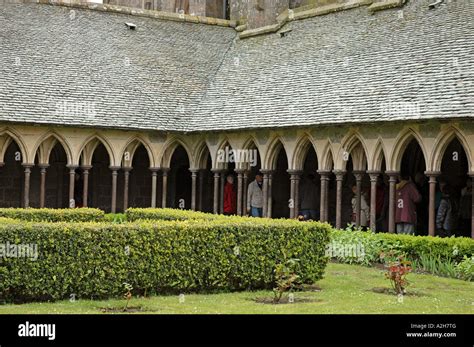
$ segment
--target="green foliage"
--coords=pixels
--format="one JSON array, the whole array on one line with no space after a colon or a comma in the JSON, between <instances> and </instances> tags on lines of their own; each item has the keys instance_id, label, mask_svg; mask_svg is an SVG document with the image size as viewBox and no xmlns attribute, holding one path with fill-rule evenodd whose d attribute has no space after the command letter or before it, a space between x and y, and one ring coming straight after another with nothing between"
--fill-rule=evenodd
<instances>
[{"instance_id":1,"label":"green foliage","mask_svg":"<svg viewBox=\"0 0 474 347\"><path fill-rule=\"evenodd\" d=\"M413 262L414 268L418 270L422 270L436 275L454 278L456 278L456 263L452 260L448 258L443 260L440 256L433 256L429 254L421 254L418 259Z\"/></svg>"},{"instance_id":2,"label":"green foliage","mask_svg":"<svg viewBox=\"0 0 474 347\"><path fill-rule=\"evenodd\" d=\"M100 221L104 219L104 213L102 210L93 208L78 208L58 209L42 208L38 209L34 208L0 208L0 217L11 218L27 221L42 222L40 221L59 222L89 222Z\"/></svg>"},{"instance_id":3,"label":"green foliage","mask_svg":"<svg viewBox=\"0 0 474 347\"><path fill-rule=\"evenodd\" d=\"M469 257L465 256L464 256L463 260L459 263L456 265L455 272L457 277L464 280L470 281L474 281L474 256Z\"/></svg>"},{"instance_id":4,"label":"green foliage","mask_svg":"<svg viewBox=\"0 0 474 347\"><path fill-rule=\"evenodd\" d=\"M275 282L276 286L273 290L274 296L273 302L276 303L280 302L282 297L285 292L290 291L298 287L298 281L299 277L296 273L295 266L300 259L289 259L284 262L277 264L275 268Z\"/></svg>"},{"instance_id":5,"label":"green foliage","mask_svg":"<svg viewBox=\"0 0 474 347\"><path fill-rule=\"evenodd\" d=\"M0 298L4 301L29 301L66 299L73 293L79 298L102 298L123 296L123 282L131 283L136 294L172 292L205 292L219 290L270 289L275 282L273 267L288 258L299 258L296 270L302 283L313 283L322 278L328 258L324 255L326 245L329 241L330 225L316 222L299 222L292 220L275 220L237 217L212 220L164 221L143 221L131 223L70 223L28 222L5 219L0 219L0 244L35 244L38 248L38 259L0 257Z\"/></svg>"},{"instance_id":6,"label":"green foliage","mask_svg":"<svg viewBox=\"0 0 474 347\"><path fill-rule=\"evenodd\" d=\"M108 222L117 223L123 223L127 221L127 219L126 214L122 213L109 213L104 215L104 220Z\"/></svg>"},{"instance_id":7,"label":"green foliage","mask_svg":"<svg viewBox=\"0 0 474 347\"><path fill-rule=\"evenodd\" d=\"M457 263L462 260L465 255L470 256L474 254L474 240L469 238L461 237L442 238L438 237L405 235L382 233L374 233L370 231L333 230L331 234L331 241L349 245L359 243L363 245L365 254L364 259L345 259L341 257L340 262L357 262L363 264L370 264L379 261L379 253L392 251L404 254L411 260L419 260L422 255L428 255L434 258L438 258L443 261L447 260L451 260Z\"/></svg>"},{"instance_id":8,"label":"green foliage","mask_svg":"<svg viewBox=\"0 0 474 347\"><path fill-rule=\"evenodd\" d=\"M355 263L367 266L382 261L378 256L382 253L394 252L392 253L399 255L405 254L407 258L411 261L416 269L422 269L431 273L443 276L465 278L470 276L461 276L456 273L456 265L465 258L471 258L474 254L474 240L469 238L461 237L439 238L441 237L421 236L403 235L383 233L374 233L370 231L366 231L346 229L347 230L333 230L331 233L331 241L330 246L336 244L339 248L348 247L360 247L363 251L363 256L351 256L343 253L332 255L332 257L340 262L352 264Z\"/></svg>"},{"instance_id":9,"label":"green foliage","mask_svg":"<svg viewBox=\"0 0 474 347\"><path fill-rule=\"evenodd\" d=\"M184 210L167 208L130 208L126 210L126 216L127 220L131 222L141 220L167 220L171 221L178 220L194 220L198 219L203 220L213 220L225 218L225 219L232 218L241 218L239 217L230 217L222 215L218 215L195 211Z\"/></svg>"}]
</instances>

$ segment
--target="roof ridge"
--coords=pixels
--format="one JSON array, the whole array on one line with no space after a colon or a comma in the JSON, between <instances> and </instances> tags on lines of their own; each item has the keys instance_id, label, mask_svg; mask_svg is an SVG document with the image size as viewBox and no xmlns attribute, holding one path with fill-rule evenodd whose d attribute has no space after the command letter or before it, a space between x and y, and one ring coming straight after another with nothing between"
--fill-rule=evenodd
<instances>
[{"instance_id":1,"label":"roof ridge","mask_svg":"<svg viewBox=\"0 0 474 347\"><path fill-rule=\"evenodd\" d=\"M87 3L73 3L68 0L35 0L36 3L49 5L78 8L81 9L115 13L157 19L193 23L235 28L237 25L237 21L210 17L176 13L153 10L140 9L129 7L109 4Z\"/></svg>"}]
</instances>

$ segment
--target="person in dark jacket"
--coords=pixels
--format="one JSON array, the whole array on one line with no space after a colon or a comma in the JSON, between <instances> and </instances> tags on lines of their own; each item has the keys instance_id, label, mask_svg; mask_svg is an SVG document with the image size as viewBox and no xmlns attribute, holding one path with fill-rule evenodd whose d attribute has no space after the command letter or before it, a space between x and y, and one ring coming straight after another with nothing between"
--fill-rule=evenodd
<instances>
[{"instance_id":1,"label":"person in dark jacket","mask_svg":"<svg viewBox=\"0 0 474 347\"><path fill-rule=\"evenodd\" d=\"M458 210L458 206L457 202L453 198L453 190L450 185L445 184L441 189L442 195L436 216L436 224L437 234L442 237L450 237L456 231L457 225Z\"/></svg>"}]
</instances>

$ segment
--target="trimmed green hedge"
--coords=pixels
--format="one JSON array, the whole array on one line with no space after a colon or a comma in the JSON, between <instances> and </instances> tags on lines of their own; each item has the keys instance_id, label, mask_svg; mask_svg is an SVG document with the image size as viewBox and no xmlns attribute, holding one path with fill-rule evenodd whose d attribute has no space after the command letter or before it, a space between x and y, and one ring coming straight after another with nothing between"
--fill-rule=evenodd
<instances>
[{"instance_id":1,"label":"trimmed green hedge","mask_svg":"<svg viewBox=\"0 0 474 347\"><path fill-rule=\"evenodd\" d=\"M368 265L372 263L380 261L379 257L380 253L384 252L393 251L406 254L408 258L415 261L420 259L423 254L437 259L453 261L457 263L463 260L464 256L471 257L474 253L474 240L470 238L458 237L445 238L426 236L417 236L382 233L375 233L368 231L334 230L331 233L331 243L337 247L343 245L362 245L365 253L363 257L353 257L345 255L334 257L340 261L348 263L359 263Z\"/></svg>"},{"instance_id":2,"label":"trimmed green hedge","mask_svg":"<svg viewBox=\"0 0 474 347\"><path fill-rule=\"evenodd\" d=\"M218 215L195 211L185 210L166 208L130 208L126 210L126 217L129 222L141 220L167 220L171 221L182 220L213 220L225 218L225 219L234 218L247 218L245 217L230 216Z\"/></svg>"},{"instance_id":3,"label":"trimmed green hedge","mask_svg":"<svg viewBox=\"0 0 474 347\"><path fill-rule=\"evenodd\" d=\"M274 269L276 264L290 258L298 258L297 272L303 283L313 283L322 278L328 259L325 255L325 247L329 241L330 225L321 223L247 218L232 219L173 221L122 223L72 223L24 222L2 218L0 222L0 244L32 244L38 246L38 257L36 261L25 257L0 257L0 297L3 302L68 299L72 293L79 298L103 298L123 296L123 282L131 283L135 294L142 293L153 294L166 292L232 290L273 288L274 282Z\"/></svg>"},{"instance_id":4,"label":"trimmed green hedge","mask_svg":"<svg viewBox=\"0 0 474 347\"><path fill-rule=\"evenodd\" d=\"M33 208L0 208L0 217L10 218L22 220L39 222L43 221L56 222L91 222L102 221L104 218L104 211L93 208L79 208L57 209L43 208L39 209Z\"/></svg>"}]
</instances>

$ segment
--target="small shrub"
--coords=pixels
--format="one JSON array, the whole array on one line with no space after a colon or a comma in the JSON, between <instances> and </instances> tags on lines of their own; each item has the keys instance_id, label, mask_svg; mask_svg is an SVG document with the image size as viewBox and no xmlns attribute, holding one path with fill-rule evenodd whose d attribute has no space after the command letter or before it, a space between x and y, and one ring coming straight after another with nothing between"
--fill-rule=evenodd
<instances>
[{"instance_id":1,"label":"small shrub","mask_svg":"<svg viewBox=\"0 0 474 347\"><path fill-rule=\"evenodd\" d=\"M166 208L130 208L126 210L126 216L127 220L131 222L141 220L166 220L171 221L182 220L180 221L189 220L213 220L225 218L225 219L232 218L226 216L194 211Z\"/></svg>"},{"instance_id":2,"label":"small shrub","mask_svg":"<svg viewBox=\"0 0 474 347\"><path fill-rule=\"evenodd\" d=\"M127 311L127 308L132 297L132 293L133 287L131 284L125 282L123 284L125 292L124 295L124 299L126 299L126 303L123 310L124 312Z\"/></svg>"},{"instance_id":3,"label":"small shrub","mask_svg":"<svg viewBox=\"0 0 474 347\"><path fill-rule=\"evenodd\" d=\"M41 209L33 208L0 208L0 217L36 222L96 222L104 220L104 213L102 210L93 208L75 208L61 209L39 208Z\"/></svg>"},{"instance_id":4,"label":"small shrub","mask_svg":"<svg viewBox=\"0 0 474 347\"><path fill-rule=\"evenodd\" d=\"M298 287L299 283L298 282L299 277L296 273L295 266L299 259L289 259L284 262L277 264L275 268L275 281L276 287L273 289L274 295L273 303L279 303L282 297L285 292L290 291Z\"/></svg>"},{"instance_id":5,"label":"small shrub","mask_svg":"<svg viewBox=\"0 0 474 347\"><path fill-rule=\"evenodd\" d=\"M455 272L457 277L464 280L470 281L474 281L474 256L469 257L465 256L464 256L463 260L459 263L456 265Z\"/></svg>"},{"instance_id":6,"label":"small shrub","mask_svg":"<svg viewBox=\"0 0 474 347\"><path fill-rule=\"evenodd\" d=\"M390 280L390 282L397 295L402 295L406 293L406 288L409 283L406 277L412 270L410 261L406 260L404 256L402 255L395 256L391 251L387 254L382 253L380 257L385 261L385 266L387 270L385 277Z\"/></svg>"}]
</instances>

